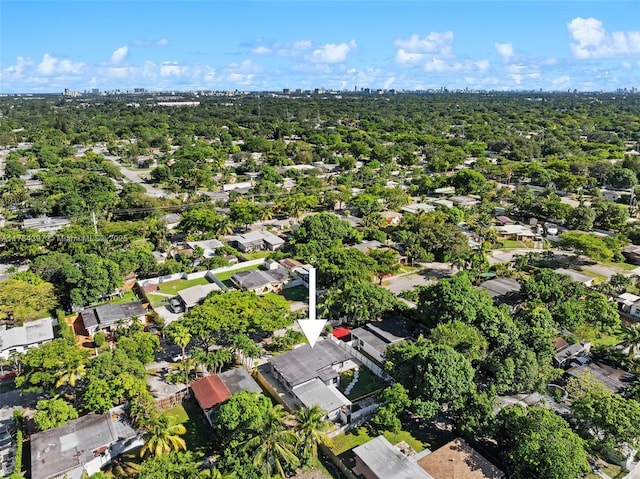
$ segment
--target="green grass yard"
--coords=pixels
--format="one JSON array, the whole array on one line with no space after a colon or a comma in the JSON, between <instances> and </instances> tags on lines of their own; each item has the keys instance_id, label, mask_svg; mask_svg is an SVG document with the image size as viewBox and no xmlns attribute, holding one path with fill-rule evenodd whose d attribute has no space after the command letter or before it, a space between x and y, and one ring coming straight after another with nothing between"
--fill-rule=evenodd
<instances>
[{"instance_id":1,"label":"green grass yard","mask_svg":"<svg viewBox=\"0 0 640 479\"><path fill-rule=\"evenodd\" d=\"M289 301L297 301L306 302L308 299L308 294L309 296L308 289L304 286L300 285L292 288L284 289L281 294Z\"/></svg>"},{"instance_id":2,"label":"green grass yard","mask_svg":"<svg viewBox=\"0 0 640 479\"><path fill-rule=\"evenodd\" d=\"M337 436L332 439L332 451L337 455L343 454L358 446L367 442L375 437L370 435L370 431L363 426L356 429L351 430L344 434ZM402 430L396 434L386 431L382 433L388 441L394 445L402 441L407 442L417 453L422 451L428 446L413 436L408 431Z\"/></svg>"},{"instance_id":3,"label":"green grass yard","mask_svg":"<svg viewBox=\"0 0 640 479\"><path fill-rule=\"evenodd\" d=\"M360 366L359 371L359 378L350 393L346 397L353 401L373 392L378 391L384 388L385 384L367 368L363 366ZM340 384L338 389L344 394L345 388L351 383L353 376L353 370L349 370L341 374L340 379Z\"/></svg>"},{"instance_id":4,"label":"green grass yard","mask_svg":"<svg viewBox=\"0 0 640 479\"><path fill-rule=\"evenodd\" d=\"M159 286L159 292L164 294L177 295L179 291L180 291L193 286L200 285L209 284L210 282L207 278L204 277L200 278L196 278L188 280L178 280L162 283Z\"/></svg>"},{"instance_id":5,"label":"green grass yard","mask_svg":"<svg viewBox=\"0 0 640 479\"><path fill-rule=\"evenodd\" d=\"M202 411L195 400L191 398L184 400L182 404L177 405L167 411L172 420L172 424L183 424L186 428L187 432L183 437L186 441L188 450L193 450L202 452L206 454L210 453L212 448L212 429L206 420Z\"/></svg>"}]
</instances>

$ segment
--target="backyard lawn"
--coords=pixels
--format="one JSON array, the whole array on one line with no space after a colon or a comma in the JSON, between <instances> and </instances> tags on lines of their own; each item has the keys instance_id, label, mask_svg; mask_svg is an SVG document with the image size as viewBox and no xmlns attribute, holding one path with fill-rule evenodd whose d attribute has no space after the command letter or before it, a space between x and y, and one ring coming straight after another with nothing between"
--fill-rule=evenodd
<instances>
[{"instance_id":1,"label":"backyard lawn","mask_svg":"<svg viewBox=\"0 0 640 479\"><path fill-rule=\"evenodd\" d=\"M362 426L335 437L332 440L332 450L336 455L340 455L349 451L353 448L365 443L374 438L375 436L370 435L370 431L366 427ZM396 434L388 431L382 433L388 441L394 445L402 441L407 442L416 452L420 452L429 446L413 436L408 431L402 430Z\"/></svg>"},{"instance_id":2,"label":"backyard lawn","mask_svg":"<svg viewBox=\"0 0 640 479\"><path fill-rule=\"evenodd\" d=\"M210 283L208 279L204 277L200 278L196 278L188 280L183 280L183 279L162 283L159 284L159 292L172 295L177 295L179 291L194 286L198 285L202 285Z\"/></svg>"},{"instance_id":3,"label":"backyard lawn","mask_svg":"<svg viewBox=\"0 0 640 479\"><path fill-rule=\"evenodd\" d=\"M186 441L188 450L193 450L200 451L206 454L210 453L212 440L212 429L206 420L202 411L195 400L191 398L184 400L182 404L179 404L168 410L167 412L172 419L174 424L184 424L187 431L183 437Z\"/></svg>"},{"instance_id":4,"label":"backyard lawn","mask_svg":"<svg viewBox=\"0 0 640 479\"><path fill-rule=\"evenodd\" d=\"M384 388L385 384L367 368L363 366L359 366L359 377L357 382L352 389L350 393L345 395L349 400L354 401L366 395ZM351 382L353 378L353 369L342 373L340 377L340 384L338 389L344 394L345 389Z\"/></svg>"},{"instance_id":5,"label":"backyard lawn","mask_svg":"<svg viewBox=\"0 0 640 479\"><path fill-rule=\"evenodd\" d=\"M308 290L305 286L299 285L301 286L296 286L292 288L284 289L281 294L289 301L296 301L307 302L309 294Z\"/></svg>"}]
</instances>

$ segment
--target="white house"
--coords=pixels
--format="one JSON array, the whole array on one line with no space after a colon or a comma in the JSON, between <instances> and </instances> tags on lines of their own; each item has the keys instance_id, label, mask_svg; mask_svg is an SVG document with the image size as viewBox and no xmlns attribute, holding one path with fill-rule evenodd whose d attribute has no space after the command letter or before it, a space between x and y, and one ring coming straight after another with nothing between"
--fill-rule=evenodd
<instances>
[{"instance_id":1,"label":"white house","mask_svg":"<svg viewBox=\"0 0 640 479\"><path fill-rule=\"evenodd\" d=\"M49 317L28 322L21 326L7 329L4 325L0 326L0 358L8 359L11 354L15 352L21 353L30 348L37 347L42 343L50 341L54 338L53 325L53 319Z\"/></svg>"}]
</instances>

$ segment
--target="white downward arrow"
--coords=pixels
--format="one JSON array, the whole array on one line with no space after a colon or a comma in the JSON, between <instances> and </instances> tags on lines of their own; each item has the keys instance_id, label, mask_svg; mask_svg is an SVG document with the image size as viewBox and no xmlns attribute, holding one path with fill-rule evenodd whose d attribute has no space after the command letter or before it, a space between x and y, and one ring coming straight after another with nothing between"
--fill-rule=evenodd
<instances>
[{"instance_id":1,"label":"white downward arrow","mask_svg":"<svg viewBox=\"0 0 640 479\"><path fill-rule=\"evenodd\" d=\"M309 319L298 320L298 322L302 331L305 335L310 346L313 347L317 341L327 322L327 320L316 320L316 272L314 267L309 267L309 277L308 281L309 287Z\"/></svg>"}]
</instances>

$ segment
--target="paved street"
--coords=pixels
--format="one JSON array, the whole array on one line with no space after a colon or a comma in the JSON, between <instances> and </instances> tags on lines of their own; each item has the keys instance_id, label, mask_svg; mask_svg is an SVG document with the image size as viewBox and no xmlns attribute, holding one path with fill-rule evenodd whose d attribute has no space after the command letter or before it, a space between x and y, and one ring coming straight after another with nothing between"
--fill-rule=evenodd
<instances>
[{"instance_id":1,"label":"paved street","mask_svg":"<svg viewBox=\"0 0 640 479\"><path fill-rule=\"evenodd\" d=\"M34 407L40 395L39 393L21 393L21 391L16 389L10 389L5 391L4 388L9 388L13 382L13 380L5 380L0 383L3 389L0 393L0 421L11 419L14 410L21 410Z\"/></svg>"}]
</instances>

